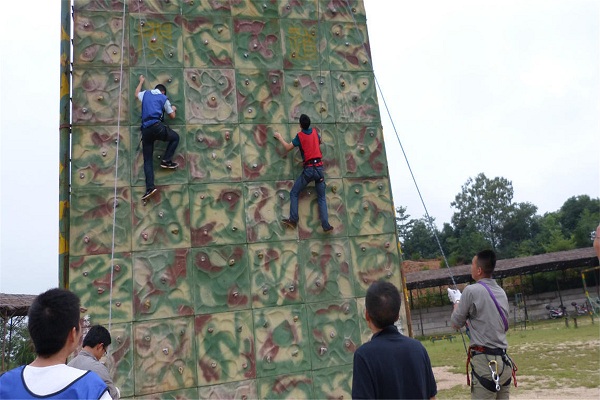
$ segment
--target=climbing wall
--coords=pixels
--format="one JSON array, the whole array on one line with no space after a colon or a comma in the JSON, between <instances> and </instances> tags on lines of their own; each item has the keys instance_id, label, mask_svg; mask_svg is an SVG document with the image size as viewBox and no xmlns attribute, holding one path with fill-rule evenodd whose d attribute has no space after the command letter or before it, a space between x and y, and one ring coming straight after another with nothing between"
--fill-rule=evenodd
<instances>
[{"instance_id":1,"label":"climbing wall","mask_svg":"<svg viewBox=\"0 0 600 400\"><path fill-rule=\"evenodd\" d=\"M366 18L362 0L126 0L75 0L63 25L72 24L72 56L70 124L70 196L65 251L69 264L63 273L66 284L81 297L83 310L93 324L110 325L113 337L108 363L123 397L191 398L350 398L353 351L371 336L364 318L364 296L369 283L383 278L401 286L393 205L366 27ZM165 143L156 142L154 163L158 193L146 202L140 199L145 190L140 147L140 105L134 95L140 73L146 76L145 90L164 83L178 116L168 123L181 137L174 161L180 164L176 171L163 171L158 166ZM323 139L329 217L335 231L324 235L318 219L316 193L312 184L301 194L298 230L287 229L279 222L289 214L289 191L303 167L297 150L287 153L272 136L277 130L290 142L299 129L298 116L308 113Z\"/></svg>"}]
</instances>

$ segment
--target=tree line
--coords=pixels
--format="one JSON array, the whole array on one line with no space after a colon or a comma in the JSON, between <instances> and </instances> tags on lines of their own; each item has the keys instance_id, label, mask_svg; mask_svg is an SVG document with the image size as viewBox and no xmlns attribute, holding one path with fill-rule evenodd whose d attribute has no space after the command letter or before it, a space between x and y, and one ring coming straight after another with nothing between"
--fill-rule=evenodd
<instances>
[{"instance_id":1,"label":"tree line","mask_svg":"<svg viewBox=\"0 0 600 400\"><path fill-rule=\"evenodd\" d=\"M455 210L450 223L444 223L441 231L436 227L433 218L429 221L426 216L419 219L412 219L405 208L401 206L396 208L396 222L398 235L404 258L413 260L441 258L441 253L435 236L436 234L450 266L469 264L473 255L482 249L489 248L495 250L499 258L503 259L528 256L592 246L592 233L600 221L600 199L583 195L573 196L566 200L558 211L537 215L538 207L528 202L514 203L512 182L502 177L490 179L481 173L474 178L469 178L450 204Z\"/></svg>"}]
</instances>

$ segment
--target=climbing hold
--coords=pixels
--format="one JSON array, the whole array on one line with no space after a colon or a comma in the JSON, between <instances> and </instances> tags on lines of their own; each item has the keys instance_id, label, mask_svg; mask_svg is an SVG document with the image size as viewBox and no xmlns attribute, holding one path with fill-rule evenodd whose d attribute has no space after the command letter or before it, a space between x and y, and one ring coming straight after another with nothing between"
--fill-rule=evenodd
<instances>
[{"instance_id":1,"label":"climbing hold","mask_svg":"<svg viewBox=\"0 0 600 400\"><path fill-rule=\"evenodd\" d=\"M144 307L147 309L149 309L151 305L151 304L150 300L146 300L144 303Z\"/></svg>"},{"instance_id":2,"label":"climbing hold","mask_svg":"<svg viewBox=\"0 0 600 400\"><path fill-rule=\"evenodd\" d=\"M361 249L364 253L366 251L366 247L362 246L364 247L361 247Z\"/></svg>"},{"instance_id":3,"label":"climbing hold","mask_svg":"<svg viewBox=\"0 0 600 400\"><path fill-rule=\"evenodd\" d=\"M249 79L245 79L244 83L246 84L244 85L249 85L250 82Z\"/></svg>"},{"instance_id":4,"label":"climbing hold","mask_svg":"<svg viewBox=\"0 0 600 400\"><path fill-rule=\"evenodd\" d=\"M148 235L147 233L143 233L142 236L143 239L146 240L148 239Z\"/></svg>"},{"instance_id":5,"label":"climbing hold","mask_svg":"<svg viewBox=\"0 0 600 400\"><path fill-rule=\"evenodd\" d=\"M213 333L214 332L214 328L210 327L209 329L208 327L208 333Z\"/></svg>"},{"instance_id":6,"label":"climbing hold","mask_svg":"<svg viewBox=\"0 0 600 400\"><path fill-rule=\"evenodd\" d=\"M213 160L216 159L217 156L215 152L212 152L211 155L211 157Z\"/></svg>"},{"instance_id":7,"label":"climbing hold","mask_svg":"<svg viewBox=\"0 0 600 400\"><path fill-rule=\"evenodd\" d=\"M151 340L150 336L145 336L144 340L145 339L146 342L147 340L149 342Z\"/></svg>"},{"instance_id":8,"label":"climbing hold","mask_svg":"<svg viewBox=\"0 0 600 400\"><path fill-rule=\"evenodd\" d=\"M106 151L102 151L101 153L103 157L106 157L107 153Z\"/></svg>"},{"instance_id":9,"label":"climbing hold","mask_svg":"<svg viewBox=\"0 0 600 400\"><path fill-rule=\"evenodd\" d=\"M84 239L84 241L86 244L89 243L90 239L88 236L85 236Z\"/></svg>"},{"instance_id":10,"label":"climbing hold","mask_svg":"<svg viewBox=\"0 0 600 400\"><path fill-rule=\"evenodd\" d=\"M322 357L327 351L327 348L323 346L321 348L320 346L319 353Z\"/></svg>"},{"instance_id":11,"label":"climbing hold","mask_svg":"<svg viewBox=\"0 0 600 400\"><path fill-rule=\"evenodd\" d=\"M123 304L121 302L117 302L115 303L116 307L119 307Z\"/></svg>"},{"instance_id":12,"label":"climbing hold","mask_svg":"<svg viewBox=\"0 0 600 400\"><path fill-rule=\"evenodd\" d=\"M294 322L298 322L299 318L298 316L294 316L293 319Z\"/></svg>"},{"instance_id":13,"label":"climbing hold","mask_svg":"<svg viewBox=\"0 0 600 400\"><path fill-rule=\"evenodd\" d=\"M381 183L378 185L378 189L381 190L383 189L383 185Z\"/></svg>"},{"instance_id":14,"label":"climbing hold","mask_svg":"<svg viewBox=\"0 0 600 400\"><path fill-rule=\"evenodd\" d=\"M159 217L162 218L164 217L164 212L162 211L161 210L158 214Z\"/></svg>"},{"instance_id":15,"label":"climbing hold","mask_svg":"<svg viewBox=\"0 0 600 400\"><path fill-rule=\"evenodd\" d=\"M243 54L244 58L248 58L248 53L245 53Z\"/></svg>"},{"instance_id":16,"label":"climbing hold","mask_svg":"<svg viewBox=\"0 0 600 400\"><path fill-rule=\"evenodd\" d=\"M88 271L84 271L83 274L84 277L86 277L90 274L89 273Z\"/></svg>"},{"instance_id":17,"label":"climbing hold","mask_svg":"<svg viewBox=\"0 0 600 400\"><path fill-rule=\"evenodd\" d=\"M84 179L85 177L84 173L80 173L80 179Z\"/></svg>"},{"instance_id":18,"label":"climbing hold","mask_svg":"<svg viewBox=\"0 0 600 400\"><path fill-rule=\"evenodd\" d=\"M390 242L386 242L384 246L387 248L391 247L390 246Z\"/></svg>"},{"instance_id":19,"label":"climbing hold","mask_svg":"<svg viewBox=\"0 0 600 400\"><path fill-rule=\"evenodd\" d=\"M242 326L238 326L237 330L238 332L242 332L243 328Z\"/></svg>"},{"instance_id":20,"label":"climbing hold","mask_svg":"<svg viewBox=\"0 0 600 400\"><path fill-rule=\"evenodd\" d=\"M208 40L204 40L204 44L207 45L208 45L209 41L208 43Z\"/></svg>"},{"instance_id":21,"label":"climbing hold","mask_svg":"<svg viewBox=\"0 0 600 400\"><path fill-rule=\"evenodd\" d=\"M156 37L152 37L151 40L152 43L155 43L157 41Z\"/></svg>"},{"instance_id":22,"label":"climbing hold","mask_svg":"<svg viewBox=\"0 0 600 400\"><path fill-rule=\"evenodd\" d=\"M253 111L253 109L252 108L248 108L247 112L251 114Z\"/></svg>"},{"instance_id":23,"label":"climbing hold","mask_svg":"<svg viewBox=\"0 0 600 400\"><path fill-rule=\"evenodd\" d=\"M294 52L292 52L291 57L294 58L296 57L296 53Z\"/></svg>"},{"instance_id":24,"label":"climbing hold","mask_svg":"<svg viewBox=\"0 0 600 400\"><path fill-rule=\"evenodd\" d=\"M163 348L163 351L162 349L163 354L168 355L169 353L169 349L167 348Z\"/></svg>"},{"instance_id":25,"label":"climbing hold","mask_svg":"<svg viewBox=\"0 0 600 400\"><path fill-rule=\"evenodd\" d=\"M214 370L215 367L216 369L217 363L213 361L211 364L211 366Z\"/></svg>"},{"instance_id":26,"label":"climbing hold","mask_svg":"<svg viewBox=\"0 0 600 400\"><path fill-rule=\"evenodd\" d=\"M114 270L118 272L122 269L121 268L119 264L117 264L114 266Z\"/></svg>"},{"instance_id":27,"label":"climbing hold","mask_svg":"<svg viewBox=\"0 0 600 400\"><path fill-rule=\"evenodd\" d=\"M298 356L299 352L297 349L292 352L292 356L294 357Z\"/></svg>"},{"instance_id":28,"label":"climbing hold","mask_svg":"<svg viewBox=\"0 0 600 400\"><path fill-rule=\"evenodd\" d=\"M118 344L122 343L122 339L121 336L117 336L116 339L117 343L120 343Z\"/></svg>"},{"instance_id":29,"label":"climbing hold","mask_svg":"<svg viewBox=\"0 0 600 400\"><path fill-rule=\"evenodd\" d=\"M349 46L351 44L349 42L345 42L345 46Z\"/></svg>"},{"instance_id":30,"label":"climbing hold","mask_svg":"<svg viewBox=\"0 0 600 400\"><path fill-rule=\"evenodd\" d=\"M104 293L105 289L103 288L98 288L97 291L98 294L100 295Z\"/></svg>"},{"instance_id":31,"label":"climbing hold","mask_svg":"<svg viewBox=\"0 0 600 400\"><path fill-rule=\"evenodd\" d=\"M331 331L329 336L331 337L329 338L334 338L336 336L335 333L336 332Z\"/></svg>"},{"instance_id":32,"label":"climbing hold","mask_svg":"<svg viewBox=\"0 0 600 400\"><path fill-rule=\"evenodd\" d=\"M277 80L275 79L273 79L272 82L272 84L277 84Z\"/></svg>"},{"instance_id":33,"label":"climbing hold","mask_svg":"<svg viewBox=\"0 0 600 400\"><path fill-rule=\"evenodd\" d=\"M87 108L83 108L82 111L82 113L86 114L88 111L88 109Z\"/></svg>"},{"instance_id":34,"label":"climbing hold","mask_svg":"<svg viewBox=\"0 0 600 400\"><path fill-rule=\"evenodd\" d=\"M179 373L182 374L183 374L183 371L184 369L181 365L178 369Z\"/></svg>"}]
</instances>

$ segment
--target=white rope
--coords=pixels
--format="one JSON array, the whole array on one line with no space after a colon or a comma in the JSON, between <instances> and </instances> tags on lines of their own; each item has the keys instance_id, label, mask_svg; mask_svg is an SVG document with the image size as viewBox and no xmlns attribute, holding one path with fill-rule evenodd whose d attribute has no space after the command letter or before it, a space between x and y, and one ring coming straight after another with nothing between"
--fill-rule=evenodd
<instances>
[{"instance_id":1,"label":"white rope","mask_svg":"<svg viewBox=\"0 0 600 400\"><path fill-rule=\"evenodd\" d=\"M123 66L124 62L124 42L126 26L126 13L125 2L124 2L122 18L122 29L121 54L119 88L118 110L117 117L117 135L116 144L115 167L115 171L113 201L113 221L112 232L111 255L110 287L109 296L109 313L108 330L111 331L112 319L113 282L114 274L115 233L116 229L116 210L118 205L117 194L118 170L120 139L120 122L122 99Z\"/></svg>"}]
</instances>

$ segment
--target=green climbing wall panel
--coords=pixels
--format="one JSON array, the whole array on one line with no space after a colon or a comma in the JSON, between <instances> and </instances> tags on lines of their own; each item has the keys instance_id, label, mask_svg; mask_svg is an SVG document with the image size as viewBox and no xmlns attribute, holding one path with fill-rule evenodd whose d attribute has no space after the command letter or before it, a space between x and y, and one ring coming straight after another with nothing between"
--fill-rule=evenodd
<instances>
[{"instance_id":1,"label":"green climbing wall panel","mask_svg":"<svg viewBox=\"0 0 600 400\"><path fill-rule=\"evenodd\" d=\"M91 323L111 324L113 342L108 363L123 397L186 398L350 398L353 353L370 335L364 317L364 291L373 280L386 279L401 286L400 259L395 238L394 212L362 0L74 0L72 23L71 187L69 216L67 284L82 298L82 306ZM181 166L175 172L154 168L158 193L146 202L139 200L145 190L140 145L140 103L133 97L140 73L146 76L145 90L162 82L177 110L177 118L169 122L181 138L174 160ZM279 131L289 142L299 129L298 116L308 114L323 137L329 217L335 231L324 235L318 219L316 193L312 184L301 194L298 230L286 229L279 221L289 213L289 191L302 166L297 150L286 153L272 135ZM157 141L154 154L156 168L165 145Z\"/></svg>"}]
</instances>

